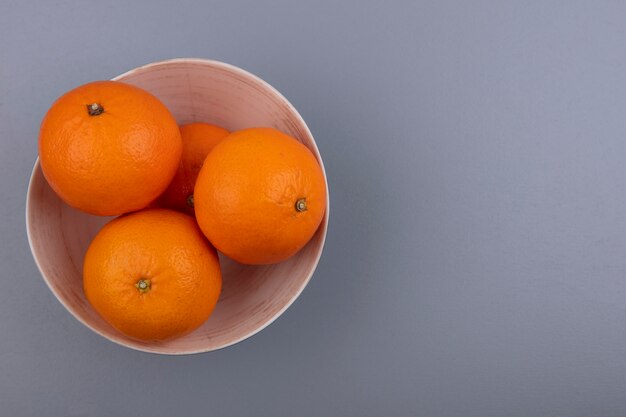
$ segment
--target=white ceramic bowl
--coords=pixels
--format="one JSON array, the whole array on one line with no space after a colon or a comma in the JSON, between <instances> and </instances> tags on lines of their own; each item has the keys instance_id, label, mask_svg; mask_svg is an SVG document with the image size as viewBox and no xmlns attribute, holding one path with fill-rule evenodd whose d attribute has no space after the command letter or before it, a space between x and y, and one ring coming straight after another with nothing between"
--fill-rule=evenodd
<instances>
[{"instance_id":1,"label":"white ceramic bowl","mask_svg":"<svg viewBox=\"0 0 626 417\"><path fill-rule=\"evenodd\" d=\"M40 166L36 161L32 174L27 195L26 219L29 242L35 260L47 285L65 308L87 327L104 337L123 346L143 351L165 354L187 354L211 351L231 345L249 337L266 327L285 311L301 293L313 274L321 255L328 224L328 205L323 223L310 242L295 256L279 264L264 266L241 265L222 256L223 290L216 308L210 318L196 331L178 339L156 343L141 342L127 337L110 326L95 312L85 298L82 287L82 273L83 257L90 242L98 231L110 218L92 216L76 210L63 203L51 189L42 174ZM296 109L275 89L259 78L239 68L221 62L198 59L175 59L142 66L113 79L138 86L157 96L170 110L180 124L195 122L215 123L231 131L254 126L274 127L300 140L314 153L323 169L322 160L311 133Z\"/></svg>"}]
</instances>

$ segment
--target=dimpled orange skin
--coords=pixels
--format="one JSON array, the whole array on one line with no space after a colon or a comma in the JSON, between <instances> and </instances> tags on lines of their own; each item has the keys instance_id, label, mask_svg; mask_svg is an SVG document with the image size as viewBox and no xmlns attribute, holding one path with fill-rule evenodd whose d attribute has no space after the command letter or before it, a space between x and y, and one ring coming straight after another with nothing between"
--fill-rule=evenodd
<instances>
[{"instance_id":1,"label":"dimpled orange skin","mask_svg":"<svg viewBox=\"0 0 626 417\"><path fill-rule=\"evenodd\" d=\"M310 240L322 221L326 206L326 186L323 172L312 152L297 140L273 128L251 128L232 133L209 154L200 173L194 190L196 218L201 229L214 246L226 255L241 263L250 264L270 264L282 261L295 254ZM298 211L295 206L304 198L306 202L306 210Z\"/></svg>"},{"instance_id":2,"label":"dimpled orange skin","mask_svg":"<svg viewBox=\"0 0 626 417\"><path fill-rule=\"evenodd\" d=\"M61 96L50 108L42 121L39 139L39 156L43 173L53 190L68 204L83 211L97 215L116 215L144 208L167 188L179 165L182 151L182 144L177 123L166 107L155 97L142 89L119 82L109 81L97 81L78 87ZM100 114L90 115L88 105L99 104L103 110Z\"/></svg>"},{"instance_id":3,"label":"dimpled orange skin","mask_svg":"<svg viewBox=\"0 0 626 417\"><path fill-rule=\"evenodd\" d=\"M229 131L221 127L215 125L204 123L193 123L182 126L180 129L183 146L183 151L181 161L177 172L172 181L164 193L156 202L159 206L178 210L193 215L194 211L193 201L189 196L193 196L194 188L197 177L206 157L214 147L229 134Z\"/></svg>"},{"instance_id":4,"label":"dimpled orange skin","mask_svg":"<svg viewBox=\"0 0 626 417\"><path fill-rule=\"evenodd\" d=\"M116 218L103 227L91 243L85 257L83 275L84 290L87 298L96 311L111 325L128 336L145 341L165 340L191 332L205 321L214 309L221 291L222 280L217 252L205 238L192 217L176 211L163 209L147 209ZM149 284L149 290L142 292L139 288L140 279Z\"/></svg>"}]
</instances>

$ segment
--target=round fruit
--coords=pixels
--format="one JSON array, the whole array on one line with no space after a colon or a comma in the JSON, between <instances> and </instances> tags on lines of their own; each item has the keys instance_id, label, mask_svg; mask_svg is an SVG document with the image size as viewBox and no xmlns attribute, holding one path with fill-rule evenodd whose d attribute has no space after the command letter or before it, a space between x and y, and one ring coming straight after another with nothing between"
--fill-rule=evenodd
<instances>
[{"instance_id":1,"label":"round fruit","mask_svg":"<svg viewBox=\"0 0 626 417\"><path fill-rule=\"evenodd\" d=\"M155 97L142 89L119 82L109 81L99 81L83 85L61 96L48 111L42 122L39 139L39 155L43 173L52 188L67 204L89 213L99 215L117 215L143 208L160 195L167 187L178 167L182 151L180 133L175 120L166 107Z\"/></svg>"},{"instance_id":2,"label":"round fruit","mask_svg":"<svg viewBox=\"0 0 626 417\"><path fill-rule=\"evenodd\" d=\"M86 297L97 312L109 323L124 334L137 339L155 341L183 335L197 328L209 317L217 302L221 289L222 280L217 252L202 234L193 218L185 214L165 209L147 209L119 217L105 225L90 244L84 260L83 281Z\"/></svg>"},{"instance_id":3,"label":"round fruit","mask_svg":"<svg viewBox=\"0 0 626 417\"><path fill-rule=\"evenodd\" d=\"M232 133L209 154L197 180L194 193L196 217L202 231L218 250L239 262L250 264L267 264L279 262L293 255L309 241L322 221L326 205L326 185L322 170L311 151L295 139L275 129L267 128L251 128Z\"/></svg>"},{"instance_id":4,"label":"round fruit","mask_svg":"<svg viewBox=\"0 0 626 417\"><path fill-rule=\"evenodd\" d=\"M183 146L182 158L177 172L169 186L157 202L160 206L178 210L192 214L194 213L194 200L193 193L194 187L197 177L206 157L213 148L230 133L227 130L215 125L203 123L193 123L185 125L180 128Z\"/></svg>"}]
</instances>

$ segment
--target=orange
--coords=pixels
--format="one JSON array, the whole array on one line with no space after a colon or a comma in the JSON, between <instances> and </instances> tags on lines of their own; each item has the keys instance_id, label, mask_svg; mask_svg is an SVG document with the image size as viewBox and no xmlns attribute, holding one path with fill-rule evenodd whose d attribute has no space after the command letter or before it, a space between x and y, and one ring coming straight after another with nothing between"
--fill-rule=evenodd
<instances>
[{"instance_id":1,"label":"orange","mask_svg":"<svg viewBox=\"0 0 626 417\"><path fill-rule=\"evenodd\" d=\"M97 312L109 323L124 334L137 339L150 341L163 340L186 334L199 326L209 317L217 302L221 289L221 274L217 253L203 235L192 217L176 211L163 209L146 209L116 218L104 226L90 244L84 260L83 281L86 297Z\"/></svg>"},{"instance_id":2,"label":"orange","mask_svg":"<svg viewBox=\"0 0 626 417\"><path fill-rule=\"evenodd\" d=\"M182 158L177 172L172 181L157 203L161 206L193 214L194 210L193 190L199 172L207 155L217 144L229 134L227 130L215 125L204 123L194 123L185 125L180 128L183 146Z\"/></svg>"},{"instance_id":3,"label":"orange","mask_svg":"<svg viewBox=\"0 0 626 417\"><path fill-rule=\"evenodd\" d=\"M194 191L196 219L203 232L218 250L239 262L249 264L269 264L279 262L293 255L309 241L321 223L325 211L327 194L323 172L315 157L309 149L295 139L273 128L250 128L232 133L208 155L198 177Z\"/></svg>"},{"instance_id":4,"label":"orange","mask_svg":"<svg viewBox=\"0 0 626 417\"><path fill-rule=\"evenodd\" d=\"M39 156L43 173L52 188L67 204L89 213L99 215L118 215L145 207L165 190L178 168L182 151L180 133L175 120L168 110L156 97L137 87L114 81L99 81L83 85L61 96L49 109L41 125L39 140Z\"/></svg>"}]
</instances>

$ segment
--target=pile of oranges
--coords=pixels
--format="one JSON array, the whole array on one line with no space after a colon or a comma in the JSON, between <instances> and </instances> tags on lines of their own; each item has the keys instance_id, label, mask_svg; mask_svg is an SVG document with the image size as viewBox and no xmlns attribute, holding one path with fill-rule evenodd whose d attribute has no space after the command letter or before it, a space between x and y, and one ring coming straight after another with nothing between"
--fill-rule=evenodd
<instances>
[{"instance_id":1,"label":"pile of oranges","mask_svg":"<svg viewBox=\"0 0 626 417\"><path fill-rule=\"evenodd\" d=\"M240 263L260 265L281 262L298 252L312 237L322 221L326 205L326 187L323 172L311 151L294 138L273 128L255 127L232 132L209 123L194 123L180 127L165 105L147 91L117 81L99 81L83 85L64 94L49 109L42 122L39 140L39 157L44 176L57 195L70 206L93 215L117 216L103 227L90 244L84 259L83 286L86 297L96 311L111 325L128 336L145 341L167 340L191 332L207 320L218 302L222 285L218 251Z\"/></svg>"}]
</instances>

